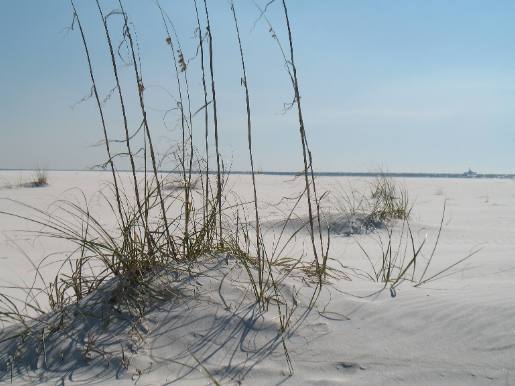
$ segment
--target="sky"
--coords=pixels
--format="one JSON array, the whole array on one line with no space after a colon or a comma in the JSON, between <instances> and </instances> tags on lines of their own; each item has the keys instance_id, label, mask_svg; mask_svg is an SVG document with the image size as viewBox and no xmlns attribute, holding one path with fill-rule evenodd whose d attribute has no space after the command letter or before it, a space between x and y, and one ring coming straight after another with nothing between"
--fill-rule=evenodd
<instances>
[{"instance_id":1,"label":"sky","mask_svg":"<svg viewBox=\"0 0 515 386\"><path fill-rule=\"evenodd\" d=\"M394 0L288 0L305 125L316 171L463 172L469 168L482 173L515 173L515 2L508 0ZM86 59L77 26L71 31L73 17L69 0L3 0L0 21L0 168L88 169L106 161L105 149L99 145L103 132L94 100L88 97L91 87ZM235 0L247 67L253 128L254 159L258 170L297 171L302 169L301 146L296 111L284 107L293 100L293 93L281 52L253 0ZM161 16L154 0L123 0L137 37L150 127L159 154L165 154L180 143L180 117L177 111L178 91ZM208 0L214 43L214 68L218 102L220 147L226 165L234 170L249 170L244 92L235 29L227 0ZM91 53L98 86L104 105L111 140L124 138L119 100L112 91L115 84L105 37L94 1L75 0ZM193 0L160 0L177 31L176 45L180 43L187 60L192 111L198 110L203 104ZM141 120L132 67L122 65L127 53L122 44L119 58L122 88L126 96L130 131L135 132ZM277 1L266 12L282 45L288 45L281 3ZM193 118L194 144L202 150L203 112ZM116 14L107 19L116 45L121 41L121 17ZM102 0L105 13L119 8L115 0ZM116 163L121 170L129 165L121 157ZM113 143L115 150L124 151L120 144ZM210 145L215 144L211 126ZM172 166L172 157L162 167ZM262 7L268 1L256 0ZM213 151L209 162L214 163Z\"/></svg>"}]
</instances>

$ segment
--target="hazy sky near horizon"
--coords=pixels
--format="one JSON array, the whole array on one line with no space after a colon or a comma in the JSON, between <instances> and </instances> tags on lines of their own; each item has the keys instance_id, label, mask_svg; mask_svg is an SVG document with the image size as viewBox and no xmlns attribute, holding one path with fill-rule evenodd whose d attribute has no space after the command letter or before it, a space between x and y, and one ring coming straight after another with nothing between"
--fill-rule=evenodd
<instances>
[{"instance_id":1,"label":"hazy sky near horizon","mask_svg":"<svg viewBox=\"0 0 515 386\"><path fill-rule=\"evenodd\" d=\"M369 0L288 0L306 125L316 170L329 171L373 171L379 168L402 172L460 172L470 168L480 172L515 172L515 2L510 0L403 0L391 1ZM102 137L101 125L93 98L77 103L89 94L91 86L83 48L77 28L69 32L73 13L69 1L3 0L0 20L0 168L21 168L84 169L103 162L106 158L102 147L94 146ZM283 106L292 100L292 92L280 53L263 19L254 24L260 13L251 0L235 0L247 62L252 108L256 167L265 170L300 170L302 166L296 111L283 112ZM157 147L163 153L179 141L176 85L165 34L157 6L150 0L125 0L126 9L137 33L150 123ZM209 0L210 13L215 43L214 67L220 116L221 153L234 170L248 170L245 108L237 45L228 0ZM193 112L202 106L200 60L196 56L195 19L191 0L160 0L161 4L174 22L186 58L190 58L189 72ZM102 98L109 96L114 84L105 38L93 0L75 0L87 37ZM121 66L122 87L126 90L131 132L136 130L140 121L132 69ZM118 101L114 95L105 102L106 115L113 139L122 137L122 126ZM275 2L267 12L281 42L288 43L280 2ZM120 15L108 18L115 42L121 38ZM202 113L193 120L196 143L200 148L203 128ZM117 8L115 1L103 0L105 12ZM121 57L127 57L122 45ZM256 0L263 5L268 1Z\"/></svg>"}]
</instances>

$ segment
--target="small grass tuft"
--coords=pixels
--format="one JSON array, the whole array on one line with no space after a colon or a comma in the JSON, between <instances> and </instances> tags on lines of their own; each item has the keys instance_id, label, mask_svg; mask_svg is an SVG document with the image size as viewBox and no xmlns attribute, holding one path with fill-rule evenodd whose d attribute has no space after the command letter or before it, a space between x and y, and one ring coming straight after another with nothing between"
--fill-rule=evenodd
<instances>
[{"instance_id":1,"label":"small grass tuft","mask_svg":"<svg viewBox=\"0 0 515 386\"><path fill-rule=\"evenodd\" d=\"M34 187L43 187L48 185L48 175L45 169L38 169L34 171L33 181L32 179L31 185Z\"/></svg>"},{"instance_id":2,"label":"small grass tuft","mask_svg":"<svg viewBox=\"0 0 515 386\"><path fill-rule=\"evenodd\" d=\"M371 201L372 205L371 215L374 220L383 222L391 220L406 220L409 218L412 207L411 206L407 189L401 186L393 179L382 173L380 176L376 177L371 187Z\"/></svg>"},{"instance_id":3,"label":"small grass tuft","mask_svg":"<svg viewBox=\"0 0 515 386\"><path fill-rule=\"evenodd\" d=\"M405 221L409 219L412 208L407 189L399 184L392 178L382 174L373 180L371 184L369 193L367 194L362 191L351 188L350 191L341 186L336 189L332 194L333 200L333 204L336 209L337 213L328 216L327 218L334 233L348 235L365 233L379 229L385 228L391 223L398 220Z\"/></svg>"}]
</instances>

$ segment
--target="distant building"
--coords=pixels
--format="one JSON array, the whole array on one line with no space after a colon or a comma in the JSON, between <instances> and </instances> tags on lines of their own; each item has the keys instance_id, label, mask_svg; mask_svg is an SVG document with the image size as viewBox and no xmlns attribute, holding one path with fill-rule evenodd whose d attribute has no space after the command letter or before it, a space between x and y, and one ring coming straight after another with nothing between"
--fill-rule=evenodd
<instances>
[{"instance_id":1,"label":"distant building","mask_svg":"<svg viewBox=\"0 0 515 386\"><path fill-rule=\"evenodd\" d=\"M477 172L474 171L469 168L468 171L464 172L463 175L465 177L470 177L468 178L476 177L478 175Z\"/></svg>"}]
</instances>

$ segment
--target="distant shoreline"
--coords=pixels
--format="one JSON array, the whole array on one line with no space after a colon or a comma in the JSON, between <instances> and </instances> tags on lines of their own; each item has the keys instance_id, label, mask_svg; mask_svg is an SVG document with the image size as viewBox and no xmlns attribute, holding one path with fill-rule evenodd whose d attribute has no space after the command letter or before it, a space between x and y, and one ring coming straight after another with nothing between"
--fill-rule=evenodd
<instances>
[{"instance_id":1,"label":"distant shoreline","mask_svg":"<svg viewBox=\"0 0 515 386\"><path fill-rule=\"evenodd\" d=\"M381 176L407 178L451 178L474 179L515 179L515 174L503 173L479 173L472 175L465 173L433 173L425 172L421 173L413 172L322 172L314 172L314 176L325 177L376 177ZM255 173L257 175L282 176L297 176L302 174L302 172L282 171L260 171ZM46 169L47 171L78 172L89 172L93 171L100 172L106 172L110 170L94 169ZM234 175L250 175L251 171L241 171L237 170L228 172ZM0 168L0 171L32 171L35 169L22 169ZM182 171L161 170L160 173L182 174ZM205 171L191 171L195 174L205 173ZM120 172L130 172L129 169L117 170ZM209 174L216 174L216 171L211 170ZM138 170L138 172L143 172L143 170Z\"/></svg>"}]
</instances>

